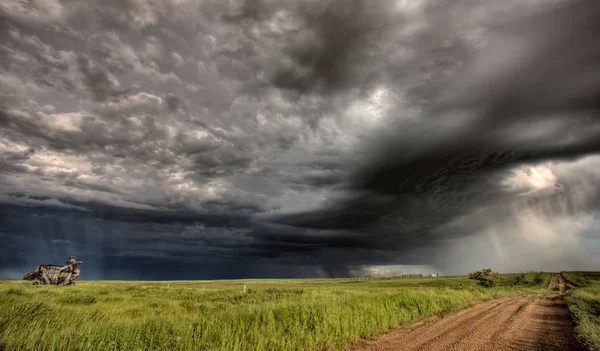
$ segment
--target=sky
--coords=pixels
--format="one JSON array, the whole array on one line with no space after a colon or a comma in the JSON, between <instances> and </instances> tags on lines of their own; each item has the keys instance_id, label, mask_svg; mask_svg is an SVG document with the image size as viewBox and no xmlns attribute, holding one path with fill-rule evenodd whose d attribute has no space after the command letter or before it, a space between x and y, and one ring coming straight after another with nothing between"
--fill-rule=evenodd
<instances>
[{"instance_id":1,"label":"sky","mask_svg":"<svg viewBox=\"0 0 600 351\"><path fill-rule=\"evenodd\" d=\"M593 0L426 1L422 0L246 0L88 0L9 0L0 2L0 278L18 278L42 263L64 263L71 254L84 261L80 279L135 279L139 280L381 276L415 273L463 274L486 267L503 272L538 270L600 270L600 23L600 2Z\"/></svg>"}]
</instances>

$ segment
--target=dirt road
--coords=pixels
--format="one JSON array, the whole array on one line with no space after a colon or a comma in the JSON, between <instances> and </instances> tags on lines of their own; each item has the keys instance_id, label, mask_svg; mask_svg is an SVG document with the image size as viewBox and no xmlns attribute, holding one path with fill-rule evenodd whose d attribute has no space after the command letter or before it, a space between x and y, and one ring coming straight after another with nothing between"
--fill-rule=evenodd
<instances>
[{"instance_id":1,"label":"dirt road","mask_svg":"<svg viewBox=\"0 0 600 351\"><path fill-rule=\"evenodd\" d=\"M554 294L544 297L534 297L530 296L506 298L485 302L446 318L426 321L400 328L373 341L364 341L348 349L354 351L363 350L370 351L413 350L492 350L496 351L511 350L559 350L563 351L576 350L583 350L574 337L572 321L564 303L562 294ZM561 286L561 276L555 278L560 291L564 291L564 278Z\"/></svg>"},{"instance_id":2,"label":"dirt road","mask_svg":"<svg viewBox=\"0 0 600 351\"><path fill-rule=\"evenodd\" d=\"M554 274L553 277L552 284L553 290L559 291L562 295L566 292L567 288L567 284L565 278L560 274Z\"/></svg>"}]
</instances>

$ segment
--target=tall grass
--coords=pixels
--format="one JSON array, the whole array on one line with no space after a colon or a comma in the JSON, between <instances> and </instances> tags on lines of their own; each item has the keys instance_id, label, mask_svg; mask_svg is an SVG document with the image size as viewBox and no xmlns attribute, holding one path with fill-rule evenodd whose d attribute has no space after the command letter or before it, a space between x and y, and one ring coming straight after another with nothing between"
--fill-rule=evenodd
<instances>
[{"instance_id":1,"label":"tall grass","mask_svg":"<svg viewBox=\"0 0 600 351\"><path fill-rule=\"evenodd\" d=\"M33 286L29 282L0 281L0 350L274 350L328 350L339 349L360 338L369 338L402 324L434 314L446 314L468 307L475 301L536 292L546 289L550 274L527 274L514 285L518 275L506 275L502 286L489 289L477 287L474 282L462 277L411 279L338 279L206 281L180 282L130 282L84 281L69 287Z\"/></svg>"},{"instance_id":2,"label":"tall grass","mask_svg":"<svg viewBox=\"0 0 600 351\"><path fill-rule=\"evenodd\" d=\"M567 281L570 288L565 299L574 318L576 323L576 332L581 342L593 351L600 351L600 272L562 272L563 275Z\"/></svg>"}]
</instances>

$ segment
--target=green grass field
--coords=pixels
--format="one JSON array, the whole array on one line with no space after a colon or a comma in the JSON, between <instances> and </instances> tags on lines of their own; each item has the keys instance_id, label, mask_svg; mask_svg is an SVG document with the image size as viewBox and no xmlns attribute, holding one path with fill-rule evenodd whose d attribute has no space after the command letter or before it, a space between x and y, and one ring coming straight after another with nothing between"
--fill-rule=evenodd
<instances>
[{"instance_id":1,"label":"green grass field","mask_svg":"<svg viewBox=\"0 0 600 351\"><path fill-rule=\"evenodd\" d=\"M593 351L600 351L600 272L562 272L563 275L567 281L570 289L565 299L574 318L577 325L576 330L578 336L583 344Z\"/></svg>"},{"instance_id":2,"label":"green grass field","mask_svg":"<svg viewBox=\"0 0 600 351\"><path fill-rule=\"evenodd\" d=\"M500 286L488 289L479 287L465 277L448 277L409 279L392 278L364 279L241 280L227 281L128 282L112 281L79 281L75 287L33 286L31 282L0 281L0 350L265 350L339 350L360 338L369 338L402 324L435 314L448 314L467 307L478 301L514 295L546 292L550 287L551 275L547 273L528 273L521 280L515 275L504 275Z\"/></svg>"}]
</instances>

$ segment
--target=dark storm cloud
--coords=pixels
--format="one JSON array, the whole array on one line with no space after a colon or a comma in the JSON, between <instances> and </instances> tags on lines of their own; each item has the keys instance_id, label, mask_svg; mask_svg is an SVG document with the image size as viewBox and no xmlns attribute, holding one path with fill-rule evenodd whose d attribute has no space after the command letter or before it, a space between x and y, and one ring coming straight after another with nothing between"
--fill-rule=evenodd
<instances>
[{"instance_id":1,"label":"dark storm cloud","mask_svg":"<svg viewBox=\"0 0 600 351\"><path fill-rule=\"evenodd\" d=\"M595 45L600 28L595 19L600 13L600 8L594 1L580 0L560 5L555 9L510 22L500 28L502 35L495 38L491 43L491 48L482 52L467 73L467 77L457 96L452 98L447 104L441 104L440 109L472 107L479 108L482 114L481 118L489 126L495 123L509 123L522 118L547 118L557 114L575 115L580 112L587 112L589 117L597 117L597 113L600 109L599 96L598 62L600 61L600 48ZM518 54L519 60L510 59Z\"/></svg>"},{"instance_id":2,"label":"dark storm cloud","mask_svg":"<svg viewBox=\"0 0 600 351\"><path fill-rule=\"evenodd\" d=\"M0 242L13 250L5 255L2 262L4 268L32 269L41 262L51 263L73 254L85 260L86 279L191 279L201 276L205 279L279 277L333 276L333 274L297 265L297 261L279 262L259 260L266 257L277 258L279 249L276 243L266 246L257 241L252 243L242 229L193 225L185 227L178 223L134 224L128 221L101 219L53 210L36 210L36 217L31 217L29 212L10 207L2 207L3 229L9 232L18 228L24 232L16 241L0 236ZM305 249L300 248L299 252L314 253L314 248L307 244ZM348 276L348 271L339 267L336 276ZM167 273L179 265L177 272ZM26 225L21 221L28 218ZM157 270L147 268L157 266ZM306 256L307 263L311 263Z\"/></svg>"},{"instance_id":3,"label":"dark storm cloud","mask_svg":"<svg viewBox=\"0 0 600 351\"><path fill-rule=\"evenodd\" d=\"M509 261L524 269L532 260L549 263L543 244L573 238L571 229L597 209L600 164L593 158L600 149L598 38L600 7L594 0L552 1L536 4L509 2L480 4L469 0L440 2L344 1L273 2L269 1L206 2L165 0L156 2L116 1L71 4L51 1L0 7L2 12L0 54L0 232L0 246L9 248L0 265L12 270L69 256L73 252L83 256L92 277L152 279L301 276L351 276L357 266L377 264L439 265L448 272L461 273L480 263ZM587 256L565 249L564 258L577 268ZM522 254L537 244L542 245L538 256ZM492 236L496 250L484 256ZM145 268L150 264L162 267L149 273ZM505 258L503 250L521 256Z\"/></svg>"},{"instance_id":4,"label":"dark storm cloud","mask_svg":"<svg viewBox=\"0 0 600 351\"><path fill-rule=\"evenodd\" d=\"M551 159L569 159L599 152L598 132L600 111L600 49L594 44L600 32L600 26L592 19L600 13L600 6L591 1L577 1L527 19L526 23L518 23L510 33L502 32L498 41L484 51L459 81L465 80L467 88L458 97L436 107L423 124L404 126L406 130L395 134L376 152L382 156L384 150L394 158L378 158L367 164L365 175L356 179L356 188L401 194L404 189L420 190L419 182L434 184L453 177L506 168L514 164ZM549 128L540 136L536 136L536 127ZM466 115L464 119L454 119L453 112ZM519 129L525 133L521 140L515 140ZM409 180L399 188L398 179ZM541 118L548 124L534 124ZM499 57L496 67L491 57ZM447 130L440 130L448 120ZM521 55L521 50L527 50L526 55Z\"/></svg>"},{"instance_id":5,"label":"dark storm cloud","mask_svg":"<svg viewBox=\"0 0 600 351\"><path fill-rule=\"evenodd\" d=\"M454 233L436 230L463 215L485 207L509 205L519 198L505 192L499 182L513 166L551 160L571 160L598 153L600 149L600 52L595 42L600 33L600 26L592 19L600 13L600 5L591 1L577 1L542 13L516 24L516 31L495 33L498 40L485 49L464 72L454 79L457 84L446 86L450 91L440 105L427 110L419 121L402 123L372 147L371 155L347 180L349 190L360 193L313 212L283 216L278 222L307 228L324 229L342 228L375 230L399 237L410 236L411 244L405 247L408 251L416 244L436 236L467 235L475 232ZM593 201L585 205L585 210L595 210L599 204L597 196L592 196ZM465 89L457 95L453 94L455 86ZM558 199L538 200L557 204ZM501 208L495 208L496 215L501 217ZM546 125L534 123L544 120ZM547 128L539 133L536 128ZM524 56L520 50L528 50Z\"/></svg>"}]
</instances>

